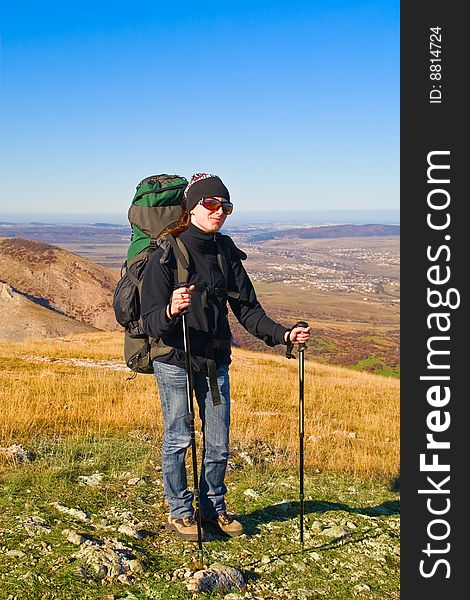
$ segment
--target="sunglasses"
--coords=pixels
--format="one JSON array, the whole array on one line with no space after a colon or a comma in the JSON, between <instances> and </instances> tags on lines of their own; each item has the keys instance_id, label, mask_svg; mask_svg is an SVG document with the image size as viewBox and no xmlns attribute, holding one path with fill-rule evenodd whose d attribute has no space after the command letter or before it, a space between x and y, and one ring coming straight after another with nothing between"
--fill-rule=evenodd
<instances>
[{"instance_id":1,"label":"sunglasses","mask_svg":"<svg viewBox=\"0 0 470 600\"><path fill-rule=\"evenodd\" d=\"M221 201L216 198L210 197L202 198L198 203L208 210L212 212L216 211L221 207L224 214L228 215L232 213L233 209L233 204L228 201Z\"/></svg>"}]
</instances>

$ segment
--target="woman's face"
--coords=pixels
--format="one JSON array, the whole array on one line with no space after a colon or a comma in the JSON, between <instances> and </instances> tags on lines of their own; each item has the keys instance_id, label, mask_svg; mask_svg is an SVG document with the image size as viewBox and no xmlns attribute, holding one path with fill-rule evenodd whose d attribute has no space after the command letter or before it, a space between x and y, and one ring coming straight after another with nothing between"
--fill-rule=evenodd
<instances>
[{"instance_id":1,"label":"woman's face","mask_svg":"<svg viewBox=\"0 0 470 600\"><path fill-rule=\"evenodd\" d=\"M223 225L227 217L227 215L223 213L221 205L216 211L210 211L200 204L197 204L191 211L191 222L200 229L209 233L215 233L219 231ZM223 198L216 198L222 202L226 199Z\"/></svg>"}]
</instances>

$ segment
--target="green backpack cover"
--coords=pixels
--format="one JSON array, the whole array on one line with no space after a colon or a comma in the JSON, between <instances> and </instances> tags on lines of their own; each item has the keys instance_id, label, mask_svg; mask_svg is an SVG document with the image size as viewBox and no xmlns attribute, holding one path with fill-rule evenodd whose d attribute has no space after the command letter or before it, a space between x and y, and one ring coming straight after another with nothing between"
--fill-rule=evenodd
<instances>
[{"instance_id":1,"label":"green backpack cover","mask_svg":"<svg viewBox=\"0 0 470 600\"><path fill-rule=\"evenodd\" d=\"M132 236L127 255L127 262L139 254L149 249L151 240L156 240L165 229L175 224L181 214L181 204L185 188L188 182L186 178L176 175L161 174L148 177L142 180L137 186L135 194L128 212L128 217L132 231Z\"/></svg>"}]
</instances>

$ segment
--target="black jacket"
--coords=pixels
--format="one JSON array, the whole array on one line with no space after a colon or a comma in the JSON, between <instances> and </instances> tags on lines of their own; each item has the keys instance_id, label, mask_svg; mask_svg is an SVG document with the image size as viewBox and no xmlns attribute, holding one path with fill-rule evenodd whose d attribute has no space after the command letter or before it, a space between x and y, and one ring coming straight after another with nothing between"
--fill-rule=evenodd
<instances>
[{"instance_id":1,"label":"black jacket","mask_svg":"<svg viewBox=\"0 0 470 600\"><path fill-rule=\"evenodd\" d=\"M238 320L247 331L271 346L284 343L284 335L287 329L269 318L258 301L251 281L242 264L239 252L229 237L204 232L192 224L180 236L190 255L189 279L187 285L196 284L196 289L192 292L190 312L187 317L188 322L193 370L207 374L207 359L215 361L217 366L231 363L231 334L227 316L227 301ZM174 349L169 353L155 360L184 367L185 363L181 318L178 316L168 321L165 313L174 287L176 261L171 251L162 265L163 250L158 247L150 259L144 274L141 301L141 314L145 331L149 336L162 339L165 344ZM223 238L230 264L228 288L217 260L217 248L215 240ZM227 291L237 291L237 298L227 296Z\"/></svg>"}]
</instances>

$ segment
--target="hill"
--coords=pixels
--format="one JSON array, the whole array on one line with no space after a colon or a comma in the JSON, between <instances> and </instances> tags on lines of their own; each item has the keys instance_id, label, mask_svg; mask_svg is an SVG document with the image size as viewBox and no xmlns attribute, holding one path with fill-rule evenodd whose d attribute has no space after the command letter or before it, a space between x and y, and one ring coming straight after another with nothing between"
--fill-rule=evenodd
<instances>
[{"instance_id":1,"label":"hill","mask_svg":"<svg viewBox=\"0 0 470 600\"><path fill-rule=\"evenodd\" d=\"M283 238L317 239L351 237L400 236L400 227L396 225L371 224L361 225L348 224L346 225L337 225L313 227L300 227L289 229L283 229L258 233L250 237L250 241L264 241Z\"/></svg>"},{"instance_id":2,"label":"hill","mask_svg":"<svg viewBox=\"0 0 470 600\"><path fill-rule=\"evenodd\" d=\"M20 341L32 338L40 338L64 336L73 333L82 333L96 331L96 328L73 319L38 304L16 290L6 283L0 281L0 311L3 316L0 331L0 337L4 340L13 340Z\"/></svg>"},{"instance_id":3,"label":"hill","mask_svg":"<svg viewBox=\"0 0 470 600\"><path fill-rule=\"evenodd\" d=\"M109 331L119 330L119 326L115 322L112 307L113 294L119 275L115 272L55 246L21 238L0 238L0 281L10 285L3 290L4 300L11 306L15 305L23 317L16 322L13 318L3 319L0 329L0 337L11 337L16 325L19 336L25 324L23 320L28 311L34 314L35 329L38 333L56 330L65 333L75 333L93 328ZM83 324L89 327L79 327L77 323Z\"/></svg>"}]
</instances>

